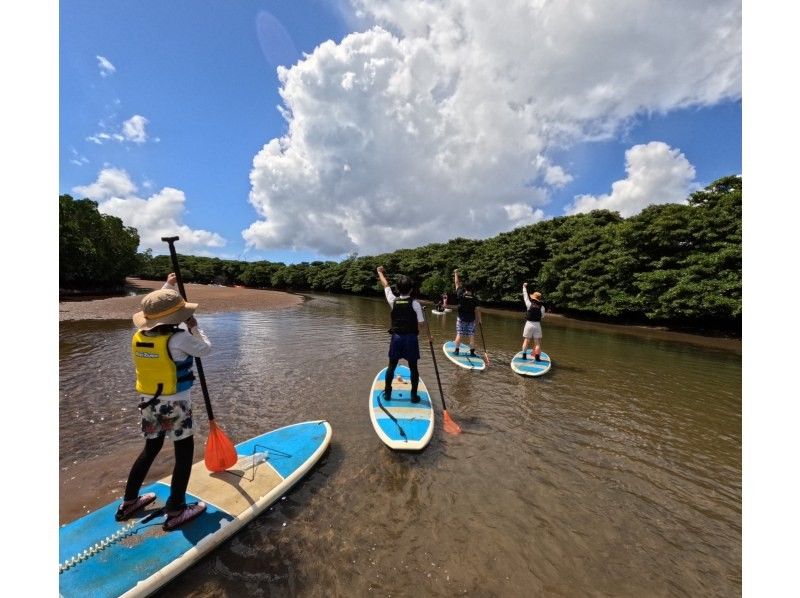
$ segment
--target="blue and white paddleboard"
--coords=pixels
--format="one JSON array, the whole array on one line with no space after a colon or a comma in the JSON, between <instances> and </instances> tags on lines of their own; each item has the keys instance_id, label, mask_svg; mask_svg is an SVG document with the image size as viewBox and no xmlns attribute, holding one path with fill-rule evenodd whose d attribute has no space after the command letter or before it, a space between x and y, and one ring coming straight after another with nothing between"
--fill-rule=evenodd
<instances>
[{"instance_id":1,"label":"blue and white paddleboard","mask_svg":"<svg viewBox=\"0 0 800 598\"><path fill-rule=\"evenodd\" d=\"M384 395L386 368L382 369L375 378L370 391L369 408L371 421L379 438L390 448L398 450L421 450L428 444L432 436L434 425L434 414L431 397L421 378L418 387L418 394L421 400L417 403L411 403L410 370L406 365L397 364L392 389L391 399L387 401Z\"/></svg>"},{"instance_id":2,"label":"blue and white paddleboard","mask_svg":"<svg viewBox=\"0 0 800 598\"><path fill-rule=\"evenodd\" d=\"M462 341L459 346L459 354L455 355L455 341L448 341L443 346L443 351L450 361L463 368L474 370L483 370L487 367L482 356L478 355L470 355L470 346Z\"/></svg>"},{"instance_id":3,"label":"blue and white paddleboard","mask_svg":"<svg viewBox=\"0 0 800 598\"><path fill-rule=\"evenodd\" d=\"M202 461L193 465L186 498L187 503L204 501L208 509L197 518L172 531L162 531L163 515L148 521L142 521L163 507L170 492L168 477L141 489L141 493L155 492L158 499L139 513L137 518L117 523L114 516L120 501L113 502L81 518L59 527L59 589L61 597L129 597L150 595L231 536L289 490L321 457L330 443L332 429L327 421L308 421L280 428L236 445L239 460L229 471L210 473Z\"/></svg>"},{"instance_id":4,"label":"blue and white paddleboard","mask_svg":"<svg viewBox=\"0 0 800 598\"><path fill-rule=\"evenodd\" d=\"M513 358L511 362L511 369L516 373L527 376L539 376L544 374L549 371L552 365L551 359L545 352L541 352L540 357L542 361L538 362L534 359L531 352L527 352L526 359L522 359L522 353L520 350Z\"/></svg>"}]
</instances>

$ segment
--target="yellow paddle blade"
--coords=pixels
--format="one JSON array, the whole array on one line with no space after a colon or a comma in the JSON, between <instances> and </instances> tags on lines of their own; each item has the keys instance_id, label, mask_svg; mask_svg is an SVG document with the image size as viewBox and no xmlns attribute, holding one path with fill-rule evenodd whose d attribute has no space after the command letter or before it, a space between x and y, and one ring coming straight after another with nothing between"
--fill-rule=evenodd
<instances>
[{"instance_id":1,"label":"yellow paddle blade","mask_svg":"<svg viewBox=\"0 0 800 598\"><path fill-rule=\"evenodd\" d=\"M209 421L209 433L205 449L205 464L207 469L212 472L221 472L233 466L237 462L238 458L234 445L221 429L217 426L215 420Z\"/></svg>"}]
</instances>

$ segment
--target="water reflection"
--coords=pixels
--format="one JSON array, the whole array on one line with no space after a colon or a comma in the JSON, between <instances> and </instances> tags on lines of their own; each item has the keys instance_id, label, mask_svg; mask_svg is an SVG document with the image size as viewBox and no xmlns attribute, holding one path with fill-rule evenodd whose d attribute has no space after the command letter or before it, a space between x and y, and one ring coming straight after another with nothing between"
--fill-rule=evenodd
<instances>
[{"instance_id":1,"label":"water reflection","mask_svg":"<svg viewBox=\"0 0 800 598\"><path fill-rule=\"evenodd\" d=\"M214 354L203 361L217 420L236 443L272 428L307 419L328 419L335 431L330 450L318 467L283 500L161 593L165 595L349 596L354 595L433 596L472 595L729 595L741 592L741 360L737 352L710 350L658 338L636 337L545 319L543 348L553 356L554 367L544 378L530 379L514 374L507 364L521 344L521 315L490 313L484 315L484 333L493 364L480 374L456 367L441 355L441 344L454 334L455 314L429 319L448 411L465 431L456 437L442 431L438 387L427 340L421 339L420 374L434 395L438 426L428 449L418 454L393 453L381 444L371 427L367 410L369 389L376 372L387 365L389 307L379 299L317 296L302 306L269 312L233 312L199 316L214 345ZM133 329L129 322L61 322L60 372L61 517L104 504L120 494L131 456L140 446L129 344ZM206 423L199 392L194 403L201 439ZM78 487L94 489L91 496L72 491Z\"/></svg>"}]
</instances>

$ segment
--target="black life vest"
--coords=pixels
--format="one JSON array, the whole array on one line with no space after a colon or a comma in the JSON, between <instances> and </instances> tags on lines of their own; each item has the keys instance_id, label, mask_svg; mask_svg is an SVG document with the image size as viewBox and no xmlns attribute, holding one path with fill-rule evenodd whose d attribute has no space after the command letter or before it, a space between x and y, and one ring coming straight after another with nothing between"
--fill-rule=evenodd
<instances>
[{"instance_id":1,"label":"black life vest","mask_svg":"<svg viewBox=\"0 0 800 598\"><path fill-rule=\"evenodd\" d=\"M465 322L471 322L475 320L475 311L477 304L477 300L471 292L466 291L459 296L458 318Z\"/></svg>"},{"instance_id":2,"label":"black life vest","mask_svg":"<svg viewBox=\"0 0 800 598\"><path fill-rule=\"evenodd\" d=\"M527 309L526 316L527 321L536 322L540 322L542 317L541 308L541 303L532 300L529 308Z\"/></svg>"},{"instance_id":3,"label":"black life vest","mask_svg":"<svg viewBox=\"0 0 800 598\"><path fill-rule=\"evenodd\" d=\"M391 322L392 326L388 332L395 334L418 334L418 326L416 313L413 308L411 297L405 298L396 298L393 305L391 313Z\"/></svg>"}]
</instances>

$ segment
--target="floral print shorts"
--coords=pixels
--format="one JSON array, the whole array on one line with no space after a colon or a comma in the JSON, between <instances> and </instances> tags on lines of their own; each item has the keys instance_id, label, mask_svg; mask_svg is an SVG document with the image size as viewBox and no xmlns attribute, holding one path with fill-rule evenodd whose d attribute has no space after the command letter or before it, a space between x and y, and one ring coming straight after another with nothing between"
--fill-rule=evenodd
<instances>
[{"instance_id":1,"label":"floral print shorts","mask_svg":"<svg viewBox=\"0 0 800 598\"><path fill-rule=\"evenodd\" d=\"M191 400L177 400L173 401L156 399L154 403L145 407L140 410L142 418L141 427L144 437L148 439L153 439L164 433L166 437L174 441L189 437L193 434Z\"/></svg>"}]
</instances>

